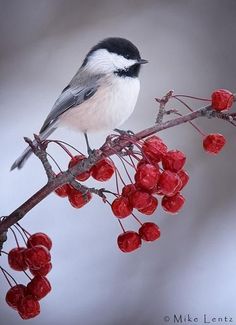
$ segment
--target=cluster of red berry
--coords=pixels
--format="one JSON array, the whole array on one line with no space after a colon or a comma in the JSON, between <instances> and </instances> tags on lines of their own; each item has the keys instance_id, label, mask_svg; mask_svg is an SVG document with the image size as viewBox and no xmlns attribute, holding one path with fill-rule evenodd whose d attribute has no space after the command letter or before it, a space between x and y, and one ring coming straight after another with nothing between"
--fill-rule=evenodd
<instances>
[{"instance_id":1,"label":"cluster of red berry","mask_svg":"<svg viewBox=\"0 0 236 325\"><path fill-rule=\"evenodd\" d=\"M51 261L50 250L52 246L52 241L45 233L35 233L28 238L27 247L17 247L11 250L8 254L8 263L13 270L22 271L29 269L34 277L26 286L22 284L17 284L9 289L6 295L6 300L7 304L18 312L22 319L29 319L37 316L40 312L40 307L39 300L45 297L51 290L51 284L45 276L49 273L52 267Z\"/></svg>"},{"instance_id":2,"label":"cluster of red berry","mask_svg":"<svg viewBox=\"0 0 236 325\"><path fill-rule=\"evenodd\" d=\"M184 197L180 193L189 180L189 176L183 169L186 159L184 153L178 150L172 150L168 151L166 144L158 136L152 136L144 141L141 148L142 158L137 165L134 177L134 183L123 186L121 195L116 198L111 204L112 212L117 218L122 219L127 217L133 214L134 209L145 215L152 215L158 207L158 201L156 195L161 196L161 205L164 210L169 213L176 213L180 211L185 201ZM150 222L142 223L138 233L131 231L125 231L117 237L118 247L124 252L130 252L141 246L141 238L145 241L154 241L160 237L160 228L154 223Z\"/></svg>"},{"instance_id":3,"label":"cluster of red berry","mask_svg":"<svg viewBox=\"0 0 236 325\"><path fill-rule=\"evenodd\" d=\"M128 184L123 187L121 196L116 192L116 199L111 203L112 212L119 220L133 214L134 209L145 215L152 215L155 211L158 205L158 200L156 195L162 196L161 204L164 210L169 213L177 213L182 207L185 201L180 192L187 183L189 179L188 174L183 169L186 159L185 154L178 150L172 150L168 151L166 144L157 136L153 136L142 142L138 142L141 147L139 154L143 157L137 159L138 163L135 169L134 183ZM137 248L141 245L141 239L148 241L153 241L160 237L160 231L158 226L154 223L150 222L142 223L138 233L131 231L126 231L118 237L118 247L124 252L130 252ZM105 158L97 163L92 169L79 175L75 178L80 182L86 180L91 176L95 179L103 182L109 180L113 175L116 170L115 166L111 160ZM89 190L85 195L67 183L54 191L61 197L68 197L69 201L73 207L80 208L90 201L92 196ZM70 161L68 167L71 168L86 157L82 155L76 155Z\"/></svg>"},{"instance_id":4,"label":"cluster of red berry","mask_svg":"<svg viewBox=\"0 0 236 325\"><path fill-rule=\"evenodd\" d=\"M92 167L90 171L83 172L75 178L81 182L85 181L91 176L96 180L102 182L108 181L113 175L115 170L115 167L111 160L105 158ZM69 185L70 184L66 184L55 190L56 194L61 197L67 197L71 205L75 208L81 208L91 200L92 196L91 192L83 193ZM83 155L76 155L71 159L69 163L68 168L72 168L74 166L79 162L83 161L86 157Z\"/></svg>"},{"instance_id":5,"label":"cluster of red berry","mask_svg":"<svg viewBox=\"0 0 236 325\"><path fill-rule=\"evenodd\" d=\"M212 94L211 103L212 108L217 111L225 111L230 109L231 108L234 101L234 95L230 91L223 89L217 89L219 90L215 90ZM206 136L203 140L203 146L204 150L208 152L213 154L217 154L221 151L224 146L226 142L226 141L225 137L221 134L217 133L213 133Z\"/></svg>"}]
</instances>

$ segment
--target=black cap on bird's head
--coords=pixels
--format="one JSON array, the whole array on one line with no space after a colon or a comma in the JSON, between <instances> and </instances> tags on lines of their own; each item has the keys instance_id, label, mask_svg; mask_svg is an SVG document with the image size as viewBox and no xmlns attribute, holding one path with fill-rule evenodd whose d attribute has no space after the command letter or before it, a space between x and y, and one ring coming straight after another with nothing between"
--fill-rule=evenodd
<instances>
[{"instance_id":1,"label":"black cap on bird's head","mask_svg":"<svg viewBox=\"0 0 236 325\"><path fill-rule=\"evenodd\" d=\"M141 58L138 48L130 41L126 39L118 37L110 37L112 38L107 38L101 41L96 45L89 51L83 63L82 67L86 66L86 65L91 57L95 57L98 62L103 60L104 65L105 67L105 60L112 60L113 65L116 69L113 72L120 76L129 76L133 77L137 77L140 69L140 65L149 62ZM109 56L101 51L106 51L106 53L110 54ZM94 58L93 64L96 63ZM94 55L98 53L101 55Z\"/></svg>"}]
</instances>

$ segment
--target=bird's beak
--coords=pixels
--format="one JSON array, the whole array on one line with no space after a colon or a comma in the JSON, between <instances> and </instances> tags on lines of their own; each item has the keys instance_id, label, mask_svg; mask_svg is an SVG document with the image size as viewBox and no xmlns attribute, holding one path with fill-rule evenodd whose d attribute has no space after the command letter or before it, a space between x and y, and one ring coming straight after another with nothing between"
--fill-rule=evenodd
<instances>
[{"instance_id":1,"label":"bird's beak","mask_svg":"<svg viewBox=\"0 0 236 325\"><path fill-rule=\"evenodd\" d=\"M137 62L139 64L144 64L148 63L148 61L144 59L138 59Z\"/></svg>"}]
</instances>

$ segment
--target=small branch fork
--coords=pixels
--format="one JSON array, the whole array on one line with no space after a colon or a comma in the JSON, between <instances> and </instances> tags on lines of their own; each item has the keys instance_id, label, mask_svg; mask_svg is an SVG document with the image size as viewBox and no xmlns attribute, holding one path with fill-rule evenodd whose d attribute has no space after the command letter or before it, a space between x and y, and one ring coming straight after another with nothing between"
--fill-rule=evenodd
<instances>
[{"instance_id":1,"label":"small branch fork","mask_svg":"<svg viewBox=\"0 0 236 325\"><path fill-rule=\"evenodd\" d=\"M190 122L200 117L217 118L224 120L236 126L236 113L223 113L214 111L210 105L205 106L189 113L163 122L164 116L178 113L178 111L174 109L166 110L166 106L170 99L175 97L171 89L162 99L155 98L159 104L159 108L155 125L139 132L133 135L127 135L123 134L118 136L112 135L108 137L100 149L95 150L85 159L66 171L63 172L56 176L48 159L48 155L46 151L48 141L43 141L35 134L33 142L28 138L24 138L31 148L34 153L41 161L47 176L48 180L45 186L44 186L25 202L14 211L7 216L0 218L0 251L1 251L3 244L6 240L7 230L21 219L32 209L44 199L52 192L59 187L65 184L70 184L75 188L85 194L89 191L101 197L105 202L106 200L105 192L110 192L103 189L89 188L81 184L75 179L77 175L89 170L98 162L106 157L109 157L116 154L122 155L125 149L129 148L140 140L166 129L171 128L184 123Z\"/></svg>"},{"instance_id":2,"label":"small branch fork","mask_svg":"<svg viewBox=\"0 0 236 325\"><path fill-rule=\"evenodd\" d=\"M41 141L40 137L38 135L34 134L34 141L31 141L29 138L25 137L24 138L25 142L30 146L34 154L39 158L42 163L46 173L49 181L50 181L55 178L55 174L53 171L52 167L49 162L47 158L47 154L46 149L47 149L47 145L45 142Z\"/></svg>"}]
</instances>

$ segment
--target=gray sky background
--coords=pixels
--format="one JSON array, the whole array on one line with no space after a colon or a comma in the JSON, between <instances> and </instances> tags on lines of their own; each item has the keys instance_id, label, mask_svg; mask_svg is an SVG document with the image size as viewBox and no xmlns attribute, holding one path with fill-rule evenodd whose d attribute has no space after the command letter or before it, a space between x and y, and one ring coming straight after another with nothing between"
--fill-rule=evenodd
<instances>
[{"instance_id":1,"label":"gray sky background","mask_svg":"<svg viewBox=\"0 0 236 325\"><path fill-rule=\"evenodd\" d=\"M188 160L186 168L190 175L190 183L184 191L187 205L179 215L171 216L158 209L157 213L150 218L161 226L162 235L160 240L150 245L146 244L133 254L123 254L116 248L116 238L120 231L118 223L112 216L108 207L97 198L81 210L74 210L68 203L52 194L25 217L21 224L32 232L43 231L49 234L53 240L53 269L49 276L53 290L41 303L41 313L39 317L28 321L27 324L114 325L162 325L164 316L169 316L173 325L173 314L191 315L199 318L198 324L203 324L203 315L210 317L231 317L236 325L236 292L235 271L236 267L235 212L235 201L236 129L220 121L198 120L198 124L207 132L221 132L229 139L225 150L216 158L203 153L200 136L188 125L160 133L171 148L178 148L186 152ZM170 89L183 93L209 97L212 89L224 87L235 91L236 69L235 62L236 2L232 0L185 0L107 1L43 0L39 1L21 0L0 1L0 120L2 152L0 162L0 215L6 215L24 201L45 183L45 176L39 161L33 156L23 170L9 173L10 165L24 148L23 136L30 136L39 129L59 93L66 85L80 65L86 53L98 41L109 36L120 36L130 39L138 46L142 54L150 63L143 68L141 75L141 91L135 112L125 124L124 129L140 130L153 124L156 110L155 96L161 96ZM7 284L1 275L0 280L0 325L14 325L24 323L4 302ZM84 150L83 137L68 130L58 130L53 137L64 140ZM106 134L90 136L92 146L97 147L102 143ZM66 158L59 150L52 148L50 152L62 163L66 164ZM10 235L5 250L15 245ZM127 221L126 226L135 229L136 223ZM17 279L24 281L25 277L15 273ZM1 265L5 265L5 258L1 256ZM111 182L110 189L115 185Z\"/></svg>"}]
</instances>

